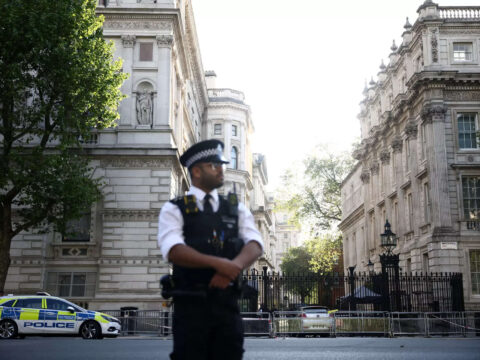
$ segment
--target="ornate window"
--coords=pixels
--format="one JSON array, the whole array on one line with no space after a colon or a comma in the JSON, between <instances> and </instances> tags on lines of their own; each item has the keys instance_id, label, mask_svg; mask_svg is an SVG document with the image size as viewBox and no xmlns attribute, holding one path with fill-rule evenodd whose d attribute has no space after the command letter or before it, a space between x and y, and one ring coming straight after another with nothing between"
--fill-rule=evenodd
<instances>
[{"instance_id":1,"label":"ornate window","mask_svg":"<svg viewBox=\"0 0 480 360\"><path fill-rule=\"evenodd\" d=\"M469 62L473 61L473 44L470 42L457 42L453 43L453 61L456 62Z\"/></svg>"},{"instance_id":2,"label":"ornate window","mask_svg":"<svg viewBox=\"0 0 480 360\"><path fill-rule=\"evenodd\" d=\"M470 250L470 270L472 289L472 294L475 295L480 295L480 250Z\"/></svg>"},{"instance_id":3,"label":"ornate window","mask_svg":"<svg viewBox=\"0 0 480 360\"><path fill-rule=\"evenodd\" d=\"M234 145L231 150L230 163L230 167L233 169L238 169L238 151L236 147Z\"/></svg>"},{"instance_id":4,"label":"ornate window","mask_svg":"<svg viewBox=\"0 0 480 360\"><path fill-rule=\"evenodd\" d=\"M480 219L480 176L467 176L462 178L462 189L463 201L464 219L467 220Z\"/></svg>"},{"instance_id":5,"label":"ornate window","mask_svg":"<svg viewBox=\"0 0 480 360\"><path fill-rule=\"evenodd\" d=\"M214 124L214 135L221 135L222 133L222 124Z\"/></svg>"},{"instance_id":6,"label":"ornate window","mask_svg":"<svg viewBox=\"0 0 480 360\"><path fill-rule=\"evenodd\" d=\"M90 272L49 272L47 278L47 291L52 294L61 297L94 297L96 273Z\"/></svg>"},{"instance_id":7,"label":"ornate window","mask_svg":"<svg viewBox=\"0 0 480 360\"><path fill-rule=\"evenodd\" d=\"M478 126L477 121L477 113L457 113L458 142L460 149L473 149L478 148L477 135L477 130Z\"/></svg>"},{"instance_id":8,"label":"ornate window","mask_svg":"<svg viewBox=\"0 0 480 360\"><path fill-rule=\"evenodd\" d=\"M67 226L66 233L62 237L62 242L90 242L90 233L91 213L87 213L79 219L71 220L67 222Z\"/></svg>"},{"instance_id":9,"label":"ornate window","mask_svg":"<svg viewBox=\"0 0 480 360\"><path fill-rule=\"evenodd\" d=\"M237 137L238 135L238 130L237 125L232 125L232 136Z\"/></svg>"}]
</instances>

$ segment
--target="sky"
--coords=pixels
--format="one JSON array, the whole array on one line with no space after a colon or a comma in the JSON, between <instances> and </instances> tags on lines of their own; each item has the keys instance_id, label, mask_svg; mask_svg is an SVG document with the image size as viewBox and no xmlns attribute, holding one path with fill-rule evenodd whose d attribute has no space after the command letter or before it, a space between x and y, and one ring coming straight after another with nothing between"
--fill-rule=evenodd
<instances>
[{"instance_id":1,"label":"sky","mask_svg":"<svg viewBox=\"0 0 480 360\"><path fill-rule=\"evenodd\" d=\"M310 0L192 0L195 19L204 69L216 71L217 76L216 85L220 88L231 88L245 93L245 102L250 106L255 129L252 143L253 151L266 155L269 181L269 190L274 191L280 184L280 175L294 163L315 152L317 144L326 144L334 151L346 151L351 149L351 144L360 139L359 106L366 80L376 79L382 59L387 66L393 40L400 46L407 16L412 25L417 20L417 8L423 4L424 0L342 0L332 1ZM480 5L479 0L444 0L436 2L441 6Z\"/></svg>"}]
</instances>

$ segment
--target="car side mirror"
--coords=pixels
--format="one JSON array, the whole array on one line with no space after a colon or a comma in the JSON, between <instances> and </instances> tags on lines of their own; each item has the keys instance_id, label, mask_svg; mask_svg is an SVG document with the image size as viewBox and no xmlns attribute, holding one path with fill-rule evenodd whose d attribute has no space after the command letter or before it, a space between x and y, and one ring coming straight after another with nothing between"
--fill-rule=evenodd
<instances>
[{"instance_id":1,"label":"car side mirror","mask_svg":"<svg viewBox=\"0 0 480 360\"><path fill-rule=\"evenodd\" d=\"M74 313L75 311L75 310L72 306L68 306L67 309L70 313Z\"/></svg>"}]
</instances>

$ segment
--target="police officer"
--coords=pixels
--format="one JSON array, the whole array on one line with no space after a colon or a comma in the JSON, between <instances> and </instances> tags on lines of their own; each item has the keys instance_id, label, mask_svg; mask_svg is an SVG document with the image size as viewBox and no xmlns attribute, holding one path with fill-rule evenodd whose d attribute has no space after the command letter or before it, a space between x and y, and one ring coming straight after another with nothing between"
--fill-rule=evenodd
<instances>
[{"instance_id":1,"label":"police officer","mask_svg":"<svg viewBox=\"0 0 480 360\"><path fill-rule=\"evenodd\" d=\"M159 222L158 242L164 258L173 264L174 301L173 332L174 337L172 359L233 359L241 359L243 354L243 327L237 302L239 295L237 283L242 271L253 263L263 253L263 244L260 234L256 228L252 214L243 204L238 203L234 194L229 194L228 198L219 195L217 189L224 184L224 167L228 162L223 155L223 142L216 140L207 140L194 144L180 158L181 164L189 169L192 185L187 195L172 200L164 205L160 213Z\"/></svg>"}]
</instances>

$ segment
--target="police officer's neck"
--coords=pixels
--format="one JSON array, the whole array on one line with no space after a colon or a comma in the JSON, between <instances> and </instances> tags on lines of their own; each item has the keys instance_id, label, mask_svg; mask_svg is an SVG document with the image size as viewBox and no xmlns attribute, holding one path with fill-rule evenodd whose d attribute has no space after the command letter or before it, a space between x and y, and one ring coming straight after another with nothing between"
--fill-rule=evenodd
<instances>
[{"instance_id":1,"label":"police officer's neck","mask_svg":"<svg viewBox=\"0 0 480 360\"><path fill-rule=\"evenodd\" d=\"M207 187L202 184L199 183L195 181L192 181L193 186L201 190L207 194L211 193L214 189Z\"/></svg>"}]
</instances>

